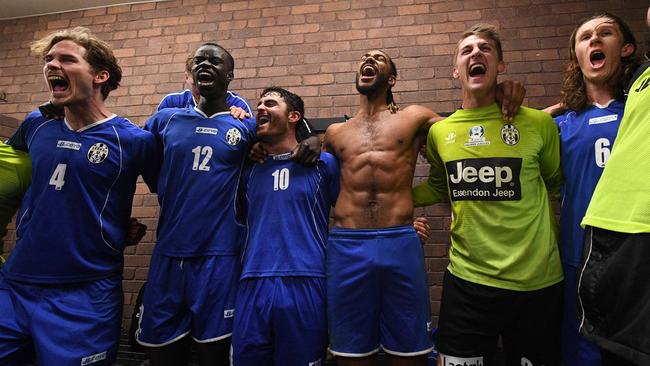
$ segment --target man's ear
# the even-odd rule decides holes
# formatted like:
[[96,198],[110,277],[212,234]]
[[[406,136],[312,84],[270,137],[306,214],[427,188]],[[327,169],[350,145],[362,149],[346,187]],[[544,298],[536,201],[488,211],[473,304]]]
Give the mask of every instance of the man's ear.
[[392,87],[395,85],[396,81],[396,76],[394,75],[390,75],[388,79],[388,84],[391,88]]
[[505,62],[501,61],[499,61],[497,69],[498,70],[498,74],[504,73],[506,70],[506,66]]
[[94,74],[93,82],[96,84],[102,84],[108,81],[110,77],[110,75],[108,71],[106,70],[102,70]]
[[234,73],[233,71],[229,71],[226,75],[227,81],[229,82],[233,80],[234,78]]
[[621,51],[621,57],[628,57],[633,54],[636,48],[635,45],[634,45],[630,43],[626,43],[623,47]]
[[452,75],[454,79],[458,79],[460,75],[459,76],[459,71],[457,67],[454,67],[452,70]]
[[290,113],[289,111],[288,117],[289,123],[298,123],[302,118],[301,114],[297,111],[291,111]]

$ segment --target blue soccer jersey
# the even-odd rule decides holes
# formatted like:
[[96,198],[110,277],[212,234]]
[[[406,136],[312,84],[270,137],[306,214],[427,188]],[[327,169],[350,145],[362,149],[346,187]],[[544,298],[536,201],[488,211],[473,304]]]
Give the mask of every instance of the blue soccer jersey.
[[[194,107],[196,103],[189,88],[179,92],[171,93],[165,96],[161,101],[157,109],[158,111],[169,108],[179,108]],[[234,92],[228,91],[227,94],[226,103],[229,108],[233,106],[241,108],[253,116],[249,103],[246,99]]]
[[17,244],[3,270],[8,279],[33,283],[68,283],[95,280],[121,274],[125,241],[138,175],[153,176],[157,167],[158,159],[155,138],[126,119],[114,115],[75,131],[63,120],[48,120],[36,111],[30,114],[9,142],[12,146],[29,152],[32,163],[32,183],[25,196],[17,219]]
[[255,140],[255,123],[253,119],[239,120],[232,117],[229,112],[221,112],[209,117],[194,107],[181,109],[165,109],[158,112],[146,123],[145,129],[152,132],[158,141],[164,157],[156,190],[161,208],[157,234],[156,252],[163,255],[178,257],[189,257],[203,255],[235,255],[239,253],[243,228],[236,222],[235,199],[242,168],[250,147]]
[[334,204],[338,195],[339,183],[339,168],[336,157],[323,151],[316,166],[305,166],[292,161],[289,153],[271,157],[263,164],[250,164],[245,171],[242,181],[243,188],[240,193],[246,195],[242,200],[247,216],[248,237],[243,252],[242,278],[277,276],[302,276],[325,277],[325,250],[327,239],[329,211]]
[[606,106],[590,106],[579,113],[568,111],[554,119],[560,129],[561,149],[561,163],[565,180],[562,190],[562,198],[560,222],[560,252],[563,263],[576,266],[580,263],[582,255],[582,247],[583,231],[580,225],[606,162],[607,161],[623,115],[624,106],[622,102],[614,100]]

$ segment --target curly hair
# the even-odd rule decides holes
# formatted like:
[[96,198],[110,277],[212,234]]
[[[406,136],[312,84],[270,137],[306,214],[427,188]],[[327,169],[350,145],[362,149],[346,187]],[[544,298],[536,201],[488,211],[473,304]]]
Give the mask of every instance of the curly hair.
[[88,28],[82,27],[75,27],[75,28],[57,31],[31,43],[31,51],[44,58],[55,44],[65,40],[69,40],[86,49],[84,58],[89,64],[94,72],[103,71],[107,71],[110,77],[101,87],[102,96],[105,100],[111,91],[117,89],[120,84],[122,75],[122,71],[119,65],[110,45],[92,34]]
[[634,50],[629,56],[621,58],[621,63],[620,74],[609,81],[614,84],[614,97],[617,99],[622,99],[627,81],[640,61],[634,57],[636,50],[636,40],[633,33],[627,24],[619,17],[606,11],[581,20],[574,29],[569,40],[569,61],[564,74],[564,78],[561,93],[562,102],[566,108],[576,111],[580,111],[589,105],[590,101],[587,93],[583,74],[578,63],[575,48],[577,33],[580,27],[591,20],[599,18],[605,18],[618,27],[622,34],[624,44],[633,44]]
[[[387,106],[389,111],[394,114],[395,113],[399,110],[399,107],[394,100],[394,98],[392,92],[392,87],[388,89],[387,94]],[[389,56],[388,58],[391,69],[391,72],[392,76],[397,77],[397,69],[395,64],[392,59]]]

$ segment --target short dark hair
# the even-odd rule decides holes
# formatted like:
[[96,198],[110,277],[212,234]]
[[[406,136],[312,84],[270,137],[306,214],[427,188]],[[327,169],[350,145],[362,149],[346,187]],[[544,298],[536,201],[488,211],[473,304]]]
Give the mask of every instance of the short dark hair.
[[280,95],[283,99],[287,105],[289,112],[296,112],[300,113],[301,118],[304,118],[304,103],[301,97],[285,89],[278,87],[272,86],[274,87],[267,87],[261,92],[260,97],[261,98],[268,94],[272,93],[276,93]]
[[288,111],[294,111],[300,113],[301,119],[296,125],[295,135],[298,142],[300,142],[312,135],[312,128],[309,123],[304,114],[304,102],[301,97],[285,89],[278,87],[267,87],[261,92],[260,97],[261,98],[270,93],[276,93],[281,96],[287,105]]
[[232,67],[232,69],[233,73],[235,68],[235,63],[234,59],[228,50],[226,49],[222,46],[216,43],[212,42],[207,42],[202,44],[198,47],[195,50],[191,55],[190,60],[189,58],[186,62],[186,71],[188,66],[189,66],[190,73],[193,65],[193,61],[194,55],[199,48],[206,46],[213,46],[218,48],[224,51],[228,57],[231,63]]

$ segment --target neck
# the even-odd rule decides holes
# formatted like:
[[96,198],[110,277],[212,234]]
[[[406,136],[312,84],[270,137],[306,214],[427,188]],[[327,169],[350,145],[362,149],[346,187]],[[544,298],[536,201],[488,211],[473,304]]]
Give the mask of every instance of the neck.
[[218,95],[206,96],[201,95],[198,100],[197,107],[199,109],[208,116],[210,116],[220,112],[229,111],[226,102],[226,97],[225,93],[219,93]]
[[295,137],[295,133],[290,133],[285,136],[281,138],[276,141],[270,141],[261,143],[265,150],[271,155],[276,155],[292,151],[298,143]]
[[387,110],[387,105],[386,101],[387,95],[387,91],[379,92],[370,95],[360,94],[360,109],[358,114],[361,114],[371,116],[382,112]]
[[471,109],[483,107],[490,105],[495,103],[495,99],[496,91],[494,87],[490,87],[487,92],[477,91],[473,91],[463,88],[463,101],[462,105],[463,109]]
[[99,97],[97,98],[91,98],[82,104],[77,103],[77,104],[66,106],[64,107],[65,113],[65,118],[69,126],[75,131],[96,122],[111,116],[111,112],[106,108],[102,99]]
[[614,88],[610,85],[606,84],[597,84],[585,81],[585,89],[588,97],[591,102],[600,105],[604,105],[611,100],[614,99]]

